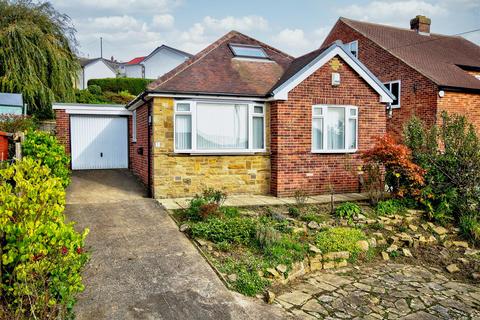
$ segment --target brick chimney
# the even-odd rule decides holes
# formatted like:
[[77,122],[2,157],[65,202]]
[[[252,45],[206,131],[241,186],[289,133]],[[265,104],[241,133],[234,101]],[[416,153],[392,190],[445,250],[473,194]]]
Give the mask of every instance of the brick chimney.
[[410,20],[410,26],[411,30],[413,30],[417,31],[417,33],[425,35],[429,35],[430,33],[430,29],[431,21],[432,20],[427,17],[422,15],[417,15],[416,17]]

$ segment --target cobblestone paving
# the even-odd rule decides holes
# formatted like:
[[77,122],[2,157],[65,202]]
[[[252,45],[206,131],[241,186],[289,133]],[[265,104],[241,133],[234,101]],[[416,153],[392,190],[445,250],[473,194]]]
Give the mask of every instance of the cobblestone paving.
[[390,263],[380,265],[343,268],[335,271],[319,272],[297,283],[288,291],[278,296],[275,301],[300,319],[401,319],[424,320],[445,319],[480,319],[480,286],[476,284],[468,284],[449,279],[447,275],[436,269],[417,266]]

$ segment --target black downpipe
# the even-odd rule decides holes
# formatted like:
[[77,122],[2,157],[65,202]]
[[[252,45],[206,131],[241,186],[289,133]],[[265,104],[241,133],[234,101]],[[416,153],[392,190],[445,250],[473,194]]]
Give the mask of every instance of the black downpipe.
[[[151,170],[151,166],[152,160],[151,162],[152,146],[152,141],[151,136],[152,130],[151,128],[153,124],[153,118],[151,105],[151,101],[150,101],[146,103],[148,107],[147,120],[148,124],[147,129],[148,127],[147,138],[148,142],[147,153],[148,179],[147,177],[148,185],[147,189],[148,193],[148,197],[152,198],[153,196],[152,187]],[[141,99],[145,101],[143,97]]]

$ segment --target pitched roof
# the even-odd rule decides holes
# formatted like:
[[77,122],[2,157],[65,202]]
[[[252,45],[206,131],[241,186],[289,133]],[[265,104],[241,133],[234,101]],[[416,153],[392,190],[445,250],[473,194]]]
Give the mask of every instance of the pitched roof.
[[126,63],[126,65],[133,65],[141,63],[146,57],[147,56],[141,56],[143,57],[138,57],[134,58]]
[[[149,91],[154,92],[209,93],[215,93],[229,95],[265,96],[281,77],[293,58],[289,55],[261,42],[236,31],[231,31],[188,60],[178,66],[149,85]],[[265,60],[253,59],[235,58],[229,46],[230,43],[261,46],[270,58]]]
[[23,97],[21,93],[0,93],[0,105],[7,106],[23,106]]
[[464,70],[469,68],[480,69],[480,47],[460,36],[450,36],[438,34],[422,35],[413,30],[353,20],[341,17],[339,20],[349,26],[416,70],[440,86],[456,88],[463,88],[476,90],[480,89],[480,81]]

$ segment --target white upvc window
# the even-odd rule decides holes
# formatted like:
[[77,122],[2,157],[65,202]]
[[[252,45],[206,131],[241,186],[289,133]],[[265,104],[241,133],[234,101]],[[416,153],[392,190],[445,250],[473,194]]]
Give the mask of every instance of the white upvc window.
[[385,86],[395,97],[394,101],[391,103],[391,107],[394,108],[400,108],[401,90],[401,81],[399,80],[395,80],[397,81],[392,81],[384,83]]
[[358,148],[358,109],[356,106],[334,105],[314,105],[312,108],[312,153],[349,153],[356,152]]
[[136,142],[137,140],[137,113],[135,109],[132,114],[132,142]]
[[358,40],[356,40],[351,42],[350,42],[346,44],[346,45],[348,49],[352,54],[353,55],[357,58],[358,58],[358,50],[359,52],[358,44]]
[[219,101],[197,100],[192,101],[180,100],[175,102],[174,127],[174,152],[179,153],[197,153],[201,154],[232,153],[247,153],[262,152],[266,151],[265,142],[265,105],[246,101]]

